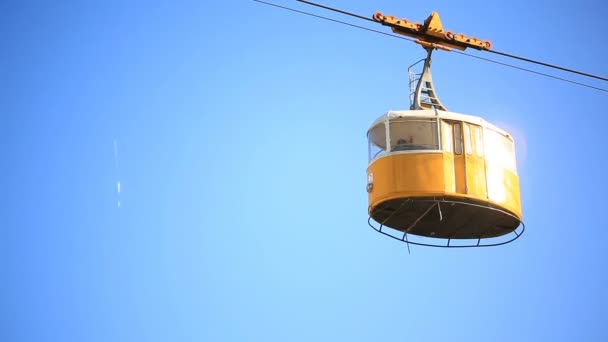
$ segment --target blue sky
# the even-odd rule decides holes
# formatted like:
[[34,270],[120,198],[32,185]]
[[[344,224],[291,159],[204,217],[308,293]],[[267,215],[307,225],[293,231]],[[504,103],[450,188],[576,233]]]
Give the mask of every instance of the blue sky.
[[[450,53],[435,53],[433,74],[441,101],[452,111],[481,116],[515,135],[526,233],[518,242],[497,248],[457,250],[417,248],[409,256],[405,245],[376,233],[367,226],[366,166],[367,154],[366,129],[385,110],[408,108],[406,68],[425,55],[415,44],[280,10],[249,1],[117,2],[82,3],[58,2],[3,3],[0,111],[3,202],[0,249],[2,271],[0,341],[274,341],[349,340],[606,341],[607,297],[605,287],[608,259],[604,199],[607,188],[604,136],[606,94]],[[439,12],[446,28],[493,41],[496,49],[605,76],[606,5],[596,1],[562,2],[548,6],[545,1],[513,1],[496,4],[483,1],[363,2],[328,0],[325,4],[369,16],[378,10],[420,22],[434,10]],[[290,0],[277,3],[343,19]],[[554,73],[604,88],[605,82]]]

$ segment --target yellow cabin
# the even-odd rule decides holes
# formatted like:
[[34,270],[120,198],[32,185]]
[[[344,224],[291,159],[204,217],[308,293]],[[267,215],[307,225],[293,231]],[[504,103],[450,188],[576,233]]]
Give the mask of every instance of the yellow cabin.
[[[368,132],[369,150],[369,165],[367,171],[370,217],[382,225],[412,234],[445,239],[475,239],[501,236],[515,230],[521,223],[521,204],[513,141],[508,133],[477,117],[438,110],[390,111],[374,122]],[[427,210],[432,211],[420,218]]]

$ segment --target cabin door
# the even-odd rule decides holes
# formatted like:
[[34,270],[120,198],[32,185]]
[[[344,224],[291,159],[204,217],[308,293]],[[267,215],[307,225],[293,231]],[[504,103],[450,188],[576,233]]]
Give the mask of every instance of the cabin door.
[[467,194],[466,177],[466,162],[464,153],[463,132],[463,123],[459,121],[443,121],[443,125],[444,151],[451,154],[448,159],[452,159],[453,165],[446,165],[448,171],[446,175],[446,184],[454,184],[453,190],[457,193],[463,194]]

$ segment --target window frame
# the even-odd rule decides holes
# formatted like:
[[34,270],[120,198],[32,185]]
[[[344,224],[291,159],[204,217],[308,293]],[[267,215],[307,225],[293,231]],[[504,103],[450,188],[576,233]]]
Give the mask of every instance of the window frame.
[[[488,159],[489,153],[485,153],[484,157],[488,165],[492,164],[494,166],[500,166],[500,167],[513,172],[517,175],[517,164],[515,146],[514,141],[509,134],[505,134],[491,127],[485,127],[484,132],[484,152],[488,151],[486,144],[490,139],[495,139],[489,135],[494,134],[503,140],[498,141],[501,150],[504,146],[505,141],[508,141],[509,145],[508,151],[503,149],[503,154],[498,158],[493,156]],[[504,153],[504,152],[508,152],[508,155]]]
[[464,151],[466,155],[471,156],[473,155],[473,144],[472,139],[471,128],[469,123],[464,122],[463,125],[463,129],[464,147]]
[[[442,152],[441,133],[440,119],[435,117],[401,117],[393,120],[387,120],[387,147],[388,153],[433,153]],[[398,145],[393,146],[392,142],[391,127],[392,124],[397,124],[414,123],[417,122],[421,122],[431,125],[431,133],[433,130],[432,124],[435,125],[434,129],[435,131],[432,137],[432,144],[424,144],[427,145],[432,145],[432,148],[418,149],[394,150],[392,149]]]
[[[463,153],[463,137],[462,126],[463,122],[457,121],[452,123],[453,130],[452,134],[453,136],[454,146],[453,153],[456,155],[462,155]],[[458,130],[458,135],[457,133]]]
[[[391,152],[388,149],[389,145],[387,143],[389,142],[388,131],[388,123],[387,125],[388,120],[385,120],[369,129],[367,133],[368,147],[368,162],[372,163],[371,162],[377,158],[381,157]],[[370,137],[374,130],[380,127],[381,125],[384,126],[385,143],[385,147],[383,150],[380,145],[376,145]],[[380,149],[372,157],[372,144]]]

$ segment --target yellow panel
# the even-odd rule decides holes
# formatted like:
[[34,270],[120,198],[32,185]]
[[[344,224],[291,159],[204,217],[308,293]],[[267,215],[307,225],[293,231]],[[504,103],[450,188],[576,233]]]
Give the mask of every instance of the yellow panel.
[[454,154],[454,171],[455,175],[456,193],[466,194],[465,173],[465,160],[463,155]]
[[369,201],[370,205],[374,205],[379,202],[390,198],[416,196],[431,196],[444,194],[445,190],[443,163],[443,153],[416,153],[414,154],[397,154],[383,157],[375,161],[368,169],[368,176],[372,174],[373,182],[373,187],[369,195]]
[[520,196],[519,181],[517,175],[513,172],[505,168],[493,167],[490,165],[487,170],[488,190],[488,196],[490,201],[501,206],[515,214],[521,218],[521,209]]
[[456,188],[454,164],[454,159],[452,153],[443,153],[444,167],[444,175],[445,191],[449,193],[456,193]]
[[[469,183],[470,193],[466,194],[454,192],[455,188],[454,165],[452,153],[412,153],[394,154],[379,158],[368,167],[368,179],[372,179],[373,185],[369,194],[369,201],[370,209],[382,202],[393,198],[447,196],[455,196],[484,202],[488,201],[485,190],[484,159],[479,157],[473,157],[467,166],[471,176]],[[503,168],[488,168],[487,174],[489,201],[507,210],[521,218],[521,210],[519,181],[517,175],[513,172]],[[464,162],[464,155],[459,156]]]
[[444,192],[442,154],[438,153],[428,154],[420,154],[406,154],[396,155],[393,163],[395,180],[395,191],[424,193],[429,192]]
[[513,172],[507,169],[504,170],[503,180],[504,186],[507,190],[507,194],[506,199],[503,205],[514,213],[520,218],[522,217],[520,192],[519,179],[517,175]]
[[480,198],[485,199],[487,198],[486,184],[485,179],[485,159],[483,158],[472,155],[471,156],[467,155],[466,158],[467,163],[466,167],[467,177],[467,194]]

